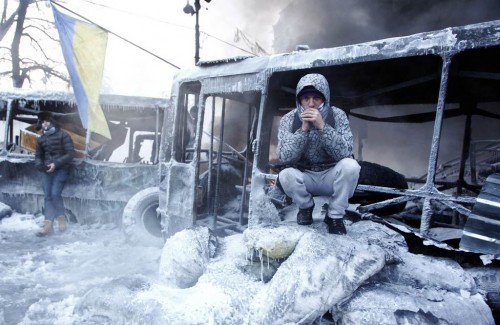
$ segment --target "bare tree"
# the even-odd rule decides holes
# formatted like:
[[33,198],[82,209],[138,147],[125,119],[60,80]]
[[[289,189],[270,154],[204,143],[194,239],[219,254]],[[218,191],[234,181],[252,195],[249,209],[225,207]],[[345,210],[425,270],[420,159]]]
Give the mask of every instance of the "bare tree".
[[[0,42],[9,35],[9,31],[14,27],[12,40],[10,47],[6,46],[0,46],[0,67],[3,67],[4,71],[0,71],[0,78],[12,77],[12,87],[22,88],[25,82],[32,84],[32,78],[42,79],[45,84],[52,76],[69,84],[69,80],[64,71],[61,58],[54,60],[54,56],[61,53],[56,54],[46,49],[55,49],[58,44],[58,40],[55,36],[55,30],[53,22],[41,17],[29,16],[27,12],[41,12],[45,9],[42,4],[48,2],[40,0],[19,0],[17,7],[12,13],[8,15],[8,0],[4,0],[2,14],[0,22]],[[10,69],[6,68],[10,60]]]

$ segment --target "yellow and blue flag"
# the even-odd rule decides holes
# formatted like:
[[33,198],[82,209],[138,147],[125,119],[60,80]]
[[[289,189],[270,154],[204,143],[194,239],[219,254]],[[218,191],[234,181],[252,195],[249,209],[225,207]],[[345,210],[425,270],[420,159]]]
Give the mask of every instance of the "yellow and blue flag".
[[64,14],[59,11],[52,5],[55,22],[58,31],[63,54],[70,78],[77,104],[80,117],[83,127],[93,132],[98,133],[110,139],[111,137],[108,125],[101,107],[99,103],[99,96],[104,67],[104,63],[106,52],[108,33],[95,25],[84,22]]

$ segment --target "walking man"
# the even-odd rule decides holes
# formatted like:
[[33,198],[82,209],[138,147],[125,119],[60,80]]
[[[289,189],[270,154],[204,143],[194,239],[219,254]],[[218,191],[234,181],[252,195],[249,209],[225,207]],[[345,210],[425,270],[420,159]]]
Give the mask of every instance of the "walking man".
[[53,222],[57,218],[60,232],[66,231],[66,221],[64,204],[61,194],[69,175],[69,170],[74,154],[74,147],[71,137],[56,124],[52,115],[46,112],[39,115],[39,121],[43,130],[43,134],[38,138],[35,156],[35,166],[42,174],[42,183],[44,194],[44,211],[45,219],[43,228],[37,232],[37,236],[45,236],[53,233]]

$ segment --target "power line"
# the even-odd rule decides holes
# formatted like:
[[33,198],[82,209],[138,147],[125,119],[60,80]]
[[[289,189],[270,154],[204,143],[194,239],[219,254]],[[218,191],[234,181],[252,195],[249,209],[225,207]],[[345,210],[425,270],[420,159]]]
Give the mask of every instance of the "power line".
[[252,52],[239,47],[233,44],[231,44],[221,39],[209,34],[205,32],[202,31],[200,32],[219,41],[226,44],[238,49],[247,53],[254,55],[256,55],[257,54]]
[[[90,0],[82,0],[88,3],[98,6],[122,12],[133,16],[146,18],[154,21],[174,26],[190,30],[194,30],[194,28],[178,24],[173,23],[148,15],[139,15],[130,11],[119,8],[97,3]],[[204,33],[203,34],[227,45],[242,51],[254,55],[258,55],[258,54],[248,50],[242,48],[220,38],[210,34],[201,30],[200,33]]]
[[134,46],[153,56],[166,63],[177,69],[181,69],[178,66],[157,55],[146,49],[127,39],[113,32],[108,29],[103,27],[100,25],[81,15],[56,2],[55,1],[51,1],[51,2],[73,14],[91,23],[101,29],[113,35]]
[[148,15],[139,14],[126,10],[119,8],[106,5],[97,3],[89,0],[81,0],[94,5],[102,7],[121,12],[128,14],[132,16],[147,18],[147,19],[174,26],[186,29],[193,30],[194,28],[183,25],[173,23],[163,20],[161,20],[156,17],[155,17]]

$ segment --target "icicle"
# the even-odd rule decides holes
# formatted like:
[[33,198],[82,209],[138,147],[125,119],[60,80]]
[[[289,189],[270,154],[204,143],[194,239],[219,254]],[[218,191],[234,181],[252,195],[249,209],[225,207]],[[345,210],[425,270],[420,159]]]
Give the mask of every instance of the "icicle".
[[261,281],[264,282],[263,273],[264,273],[263,270],[263,261],[262,254],[263,256],[263,251],[261,248],[259,251],[259,257],[261,265]]

